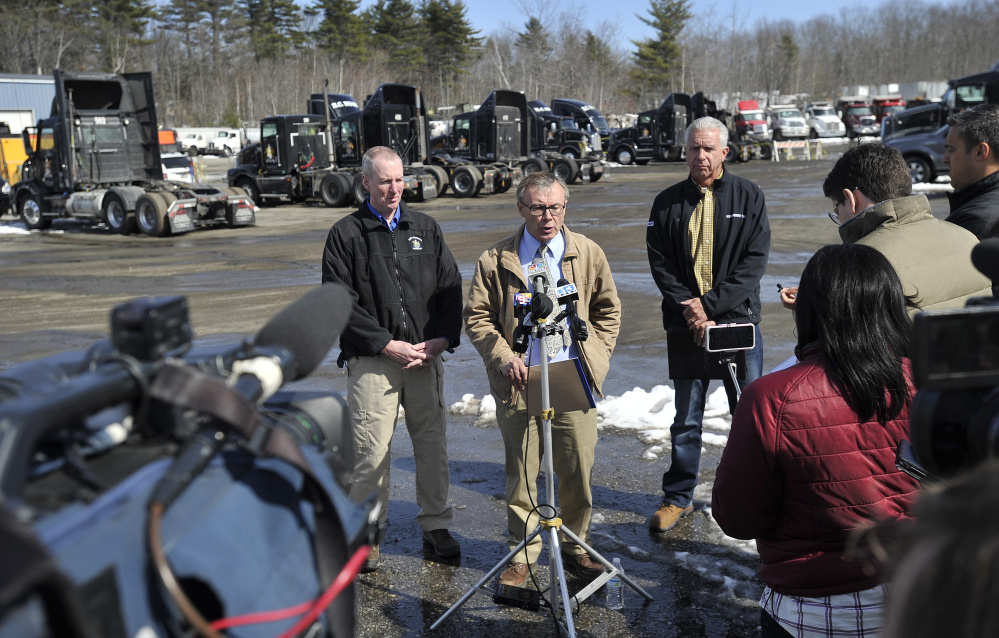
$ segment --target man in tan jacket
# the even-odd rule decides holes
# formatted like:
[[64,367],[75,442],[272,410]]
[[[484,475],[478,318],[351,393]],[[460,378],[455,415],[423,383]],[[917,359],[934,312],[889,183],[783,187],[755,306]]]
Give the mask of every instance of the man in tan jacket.
[[[527,389],[528,365],[537,365],[542,355],[554,362],[578,357],[591,390],[600,395],[620,326],[621,307],[604,253],[594,242],[563,227],[569,191],[563,182],[549,173],[539,172],[524,178],[517,191],[517,208],[525,223],[515,233],[486,250],[479,258],[463,313],[466,334],[484,360],[491,391],[497,405],[497,418],[505,447],[506,493],[510,550],[514,549],[537,524],[537,480],[542,452],[542,419],[529,417],[523,392]],[[558,497],[564,525],[586,543],[592,509],[591,476],[597,437],[596,408],[555,414],[552,420],[552,462],[559,481]],[[549,287],[564,279],[578,287],[577,317],[588,324],[588,338],[576,341],[566,329],[554,342],[535,340],[526,356],[515,352],[511,344],[519,322],[515,314],[515,294],[532,289],[527,272],[535,273],[539,266],[547,269]],[[501,584],[522,587],[542,548],[542,539],[538,535],[513,560],[500,577]],[[582,548],[562,537],[564,568],[578,576],[593,578],[604,571]],[[562,311],[557,306],[550,320]]]

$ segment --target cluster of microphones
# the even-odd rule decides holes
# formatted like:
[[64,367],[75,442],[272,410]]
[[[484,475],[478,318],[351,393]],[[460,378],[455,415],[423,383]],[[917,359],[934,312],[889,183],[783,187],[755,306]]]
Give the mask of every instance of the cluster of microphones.
[[539,256],[528,268],[528,276],[534,287],[534,293],[523,290],[515,294],[515,315],[520,323],[514,332],[512,348],[515,352],[525,353],[528,349],[532,327],[540,325],[550,331],[562,331],[561,322],[566,319],[571,337],[575,341],[585,341],[588,337],[587,323],[578,316],[576,306],[579,297],[576,285],[563,278],[559,279],[555,291],[556,302],[565,308],[550,321],[540,322],[551,316],[555,308],[555,303],[547,292],[548,283],[543,262]]

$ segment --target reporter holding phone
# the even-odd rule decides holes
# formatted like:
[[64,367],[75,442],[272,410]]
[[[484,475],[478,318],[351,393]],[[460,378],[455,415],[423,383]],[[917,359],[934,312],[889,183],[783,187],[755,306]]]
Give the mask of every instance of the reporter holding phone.
[[763,638],[795,636],[876,636],[883,622],[886,589],[880,566],[865,545],[850,549],[852,532],[883,520],[908,518],[918,490],[917,482],[894,467],[897,442],[907,436],[910,404],[914,393],[908,356],[911,336],[910,303],[890,262],[876,249],[856,243],[822,247],[805,266],[794,309],[799,364],[767,375],[745,389],[736,410],[729,439],[716,473],[712,499],[712,514],[726,535],[742,539],[755,539],[761,560],[760,575],[766,586],[761,599],[761,624]]
[[[662,191],[653,203],[647,230],[647,248],[652,275],[662,294],[663,327],[667,330],[667,339],[688,339],[703,347],[708,326],[724,323],[750,323],[756,325],[755,348],[746,352],[746,380],[738,382],[743,387],[762,374],[762,339],[758,328],[761,317],[760,282],[767,265],[771,235],[763,193],[756,184],[729,173],[723,161],[728,154],[728,129],[719,120],[709,117],[697,119],[687,128],[686,143],[689,178]],[[693,494],[699,471],[702,423],[708,379],[674,379],[676,416],[671,428],[671,463],[662,480],[663,501],[650,520],[649,529],[656,534],[672,529],[682,517],[693,512]]]

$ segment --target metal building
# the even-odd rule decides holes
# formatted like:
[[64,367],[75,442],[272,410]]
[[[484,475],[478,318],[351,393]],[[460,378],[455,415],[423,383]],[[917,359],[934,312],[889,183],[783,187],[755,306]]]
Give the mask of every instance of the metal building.
[[19,133],[24,127],[33,126],[41,118],[48,117],[55,92],[53,76],[17,74],[0,74],[0,121],[8,124],[12,133]]

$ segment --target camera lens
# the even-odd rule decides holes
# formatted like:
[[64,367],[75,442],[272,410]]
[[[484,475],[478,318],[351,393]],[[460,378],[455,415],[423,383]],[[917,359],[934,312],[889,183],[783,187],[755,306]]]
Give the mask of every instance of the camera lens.
[[973,390],[922,391],[917,393],[910,412],[910,433],[917,457],[928,471],[939,476],[950,476],[962,470],[970,468],[985,459],[999,456],[999,389],[979,389]]
[[345,399],[337,394],[317,392],[303,392],[287,391],[277,393],[264,404],[264,415],[277,425],[296,435],[304,443],[324,448],[330,456],[330,465],[339,484],[344,488],[349,484],[354,465],[351,435],[352,428]]

